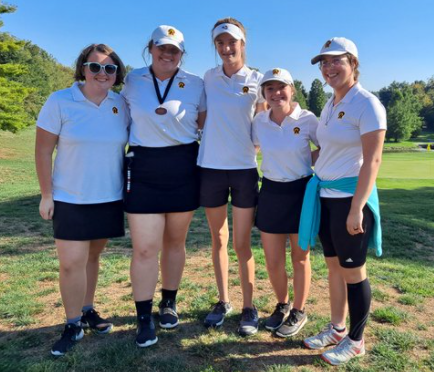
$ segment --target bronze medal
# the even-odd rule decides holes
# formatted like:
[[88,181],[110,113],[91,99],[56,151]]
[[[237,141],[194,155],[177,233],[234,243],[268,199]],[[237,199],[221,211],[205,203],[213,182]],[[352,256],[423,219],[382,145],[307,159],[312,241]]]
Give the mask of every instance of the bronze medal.
[[156,114],[159,115],[165,115],[167,113],[167,109],[166,109],[163,107],[158,107],[155,111]]

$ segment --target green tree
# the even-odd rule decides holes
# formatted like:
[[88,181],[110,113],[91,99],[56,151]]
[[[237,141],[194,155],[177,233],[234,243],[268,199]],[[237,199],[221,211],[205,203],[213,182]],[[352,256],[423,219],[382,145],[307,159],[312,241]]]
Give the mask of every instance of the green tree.
[[312,83],[311,88],[309,94],[309,100],[308,98],[309,106],[309,110],[313,112],[315,115],[319,117],[324,106],[327,100],[326,97],[321,81],[319,79],[315,79]]
[[[26,87],[21,83],[12,80],[13,78],[21,75],[26,72],[26,67],[20,64],[12,63],[0,61],[0,129],[15,132],[31,123],[30,118],[25,110],[24,105],[26,98],[32,93],[32,89]],[[0,38],[0,60],[4,54],[13,52],[23,48],[23,43],[9,38]],[[3,4],[0,4],[0,15],[8,13],[13,13],[16,9],[15,7]],[[0,28],[4,25],[0,19]],[[1,35],[5,35],[3,32]]]
[[414,132],[420,130],[423,121],[419,114],[421,107],[420,103],[410,87],[408,85],[403,89],[393,89],[387,109],[388,125],[388,129],[386,133],[386,138],[395,140],[395,142],[409,139]]
[[307,109],[308,107],[307,103],[308,95],[301,81],[297,80],[294,80],[294,86],[296,90],[296,93],[293,99],[294,101],[298,102],[301,108],[303,109]]

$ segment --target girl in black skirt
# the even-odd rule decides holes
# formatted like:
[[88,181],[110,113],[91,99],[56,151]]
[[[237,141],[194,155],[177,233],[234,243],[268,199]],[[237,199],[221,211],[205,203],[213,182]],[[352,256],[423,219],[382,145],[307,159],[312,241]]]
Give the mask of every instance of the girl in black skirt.
[[[298,244],[298,229],[302,204],[306,185],[312,174],[312,158],[310,141],[317,145],[316,132],[318,122],[314,114],[301,108],[298,103],[292,101],[295,91],[293,80],[289,72],[283,69],[276,68],[266,72],[261,82],[262,93],[271,109],[256,115],[253,124],[253,139],[256,146],[260,146],[263,158],[261,166],[263,177],[257,208],[256,225],[260,231],[270,280],[277,298],[277,304],[274,312],[266,321],[265,326],[281,337],[287,337],[297,334],[308,320],[304,308],[310,287],[311,273],[309,251],[303,251]],[[288,279],[285,268],[286,258],[286,243],[289,235],[294,276],[294,300],[292,308],[289,301],[288,290]]]
[[[99,257],[108,239],[125,235],[122,197],[123,181],[122,172],[124,151],[128,135],[129,114],[127,106],[121,96],[110,91],[111,87],[122,83],[125,73],[125,67],[115,52],[104,44],[93,44],[83,50],[76,62],[75,78],[77,82],[70,88],[53,93],[46,102],[39,115],[36,134],[36,166],[42,196],[39,208],[41,218],[53,220],[54,234],[60,266],[60,289],[67,319],[65,330],[61,338],[53,346],[51,353],[56,356],[64,355],[83,335],[83,327],[89,327],[100,334],[107,333],[112,329],[112,324],[98,315],[93,306],[99,268]],[[52,155],[57,146],[53,171],[52,166]]]

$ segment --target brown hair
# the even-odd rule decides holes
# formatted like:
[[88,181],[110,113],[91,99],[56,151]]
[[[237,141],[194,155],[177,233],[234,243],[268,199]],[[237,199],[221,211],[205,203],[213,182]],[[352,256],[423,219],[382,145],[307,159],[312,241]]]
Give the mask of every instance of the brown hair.
[[358,69],[360,65],[358,59],[353,55],[349,53],[346,53],[345,55],[348,59],[350,64],[353,68],[355,82],[356,80],[357,82],[360,75],[360,73]]
[[116,86],[122,84],[126,74],[126,69],[123,63],[120,58],[110,47],[105,44],[91,44],[82,50],[79,56],[76,61],[75,66],[74,80],[78,81],[82,81],[86,79],[83,72],[83,64],[86,63],[89,56],[92,52],[98,52],[103,54],[109,56],[118,67],[116,74],[116,80],[114,84]]
[[[240,28],[244,35],[244,37],[247,41],[247,36],[245,27],[244,26],[241,22],[234,18],[230,17],[226,17],[218,20],[213,27],[211,31],[211,36],[213,45],[215,45],[214,42],[214,38],[213,40],[212,34],[215,28],[220,25],[226,23],[232,24]],[[245,49],[242,53],[242,58],[244,64],[246,60],[246,58]],[[242,44],[245,45],[245,41],[241,40]]]

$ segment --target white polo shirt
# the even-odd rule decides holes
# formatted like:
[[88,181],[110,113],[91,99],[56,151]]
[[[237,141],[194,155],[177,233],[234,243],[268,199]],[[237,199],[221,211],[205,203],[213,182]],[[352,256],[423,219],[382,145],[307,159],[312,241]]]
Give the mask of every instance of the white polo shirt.
[[[337,105],[333,105],[334,96],[329,99],[322,111],[317,133],[318,140],[321,147],[320,154],[315,166],[315,172],[321,180],[334,180],[349,177],[358,176],[363,162],[361,136],[372,131],[387,129],[386,110],[376,96],[364,89],[358,82],[349,90],[345,96]],[[350,194],[328,189],[321,189],[321,197],[348,197]]]
[[53,134],[58,135],[57,151],[54,163],[52,180],[53,200],[76,204],[95,204],[121,200],[123,196],[123,179],[122,172],[125,147],[128,137],[129,113],[125,102],[119,94],[109,91],[107,96],[99,106],[88,100],[79,89],[79,83],[74,83],[72,87],[52,93],[41,110],[37,122],[37,126]]
[[261,170],[265,178],[279,182],[287,182],[294,181],[312,174],[312,168],[310,141],[317,145],[316,131],[318,126],[318,120],[312,112],[302,109],[297,102],[292,113],[286,117],[280,126],[270,119],[271,109],[260,113],[253,119],[253,141],[256,146],[260,146],[262,155]]
[[[156,147],[166,147],[192,143],[198,139],[197,130],[197,124],[198,112],[206,111],[206,103],[204,92],[203,82],[201,78],[180,69],[175,78],[164,103],[160,105],[156,93],[152,76],[148,67],[130,71],[126,78],[124,87],[121,93],[125,98],[130,109],[132,121],[129,140],[129,144],[133,146]],[[162,81],[157,80],[162,97],[170,79]],[[155,111],[159,106],[166,109],[167,113],[159,116]]]
[[251,126],[257,103],[265,101],[260,97],[260,81],[264,75],[245,66],[229,78],[224,73],[221,65],[206,72],[204,78],[207,101],[207,115],[198,158],[198,166],[215,169],[249,169],[257,167],[255,149],[251,137]]

